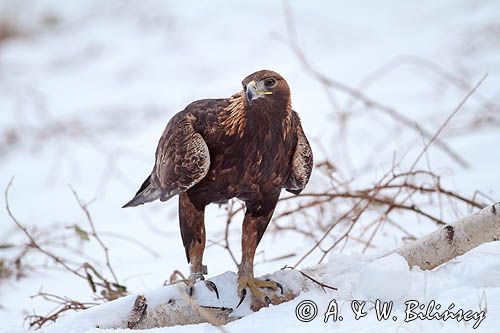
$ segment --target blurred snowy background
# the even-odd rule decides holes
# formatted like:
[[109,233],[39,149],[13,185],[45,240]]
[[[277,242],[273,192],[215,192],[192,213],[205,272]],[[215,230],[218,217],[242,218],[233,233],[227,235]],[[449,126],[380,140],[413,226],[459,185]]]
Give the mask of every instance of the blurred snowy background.
[[[10,210],[43,246],[76,265],[88,262],[107,275],[103,251],[94,238],[88,240],[76,231],[90,228],[68,184],[87,205],[97,231],[109,250],[110,259],[117,277],[132,293],[159,288],[175,269],[188,272],[178,226],[176,200],[128,209],[120,208],[133,194],[152,167],[157,140],[170,117],[195,99],[229,96],[240,89],[243,77],[259,69],[272,69],[282,74],[291,86],[293,106],[299,113],[312,145],[317,163],[328,160],[330,166],[315,171],[306,192],[316,192],[325,185],[324,170],[331,172],[330,178],[358,187],[373,184],[399,160],[408,168],[426,143],[434,132],[485,73],[489,76],[438,138],[447,148],[434,144],[416,166],[437,173],[444,187],[487,204],[500,199],[500,7],[498,1],[427,1],[421,2],[369,1],[253,1],[249,2],[203,1],[193,3],[166,1],[5,1],[0,1],[0,187],[3,191],[14,176],[9,196]],[[77,278],[46,257],[28,247],[29,241],[10,219],[3,203],[0,212],[0,323],[5,328],[21,327],[26,314],[49,312],[55,305],[39,297],[29,298],[42,291],[83,301],[95,300],[86,280]],[[300,215],[290,214],[280,217],[279,228],[272,223],[257,251],[256,275],[275,271],[286,265],[294,265],[315,243],[314,239],[287,227],[327,228],[338,206],[328,211],[313,211]],[[210,276],[237,269],[224,243],[227,207],[210,206],[207,215],[208,246],[204,254]],[[405,243],[405,232],[385,223],[367,244],[362,228],[349,241],[333,249],[332,253],[381,253]],[[471,213],[471,206],[446,202],[426,201],[428,211],[447,223]],[[481,271],[481,259],[490,255],[492,260],[484,260],[484,274],[500,274],[500,246],[478,248],[471,260]],[[417,237],[437,227],[413,213],[401,211],[396,222]],[[458,281],[455,296],[468,294],[472,300],[482,295],[484,285]],[[239,260],[240,219],[235,216],[227,239],[234,254]],[[489,287],[495,287],[488,304],[491,312],[500,314],[500,286],[498,277]],[[299,267],[315,264],[322,255],[321,251],[306,258]],[[338,325],[347,331],[361,328],[362,322]],[[343,234],[345,228],[329,235],[330,244]],[[280,204],[275,215],[290,208],[289,202]],[[343,84],[364,95],[360,101]],[[293,322],[293,307],[289,304],[286,314]],[[435,281],[450,279],[443,273]],[[451,330],[464,324],[450,323]],[[320,322],[316,329],[329,329]],[[323,220],[311,225],[315,218]]]

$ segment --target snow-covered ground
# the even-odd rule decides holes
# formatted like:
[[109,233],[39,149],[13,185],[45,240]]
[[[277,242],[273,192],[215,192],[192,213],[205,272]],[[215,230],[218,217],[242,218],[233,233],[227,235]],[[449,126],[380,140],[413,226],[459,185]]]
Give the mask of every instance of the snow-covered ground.
[[[372,256],[352,255],[335,255],[330,258],[327,269],[322,275],[322,280],[338,286],[338,291],[313,291],[302,293],[296,300],[267,308],[225,326],[228,332],[274,332],[280,330],[299,332],[326,332],[333,329],[340,332],[396,332],[400,331],[419,332],[466,332],[476,329],[481,332],[498,332],[498,321],[500,289],[498,279],[500,273],[499,248],[494,244],[485,244],[451,264],[430,272],[414,269],[410,271],[405,260],[396,255],[374,260]],[[58,323],[47,329],[47,333],[67,332],[71,329],[89,332],[103,332],[102,328],[119,326],[121,318],[126,318],[133,306],[136,297],[132,296],[61,319]],[[209,291],[199,291],[202,295],[197,299],[200,305],[223,307],[235,307],[224,300],[237,301],[235,290],[235,273],[226,273],[213,280],[217,284],[231,287],[234,294],[226,293],[219,302]],[[414,316],[420,313],[425,314],[432,301],[439,307],[429,310],[429,314],[442,316],[447,308],[455,314],[460,308],[465,312],[470,311],[472,317],[467,321],[450,318],[445,321],[428,316],[424,320]],[[182,299],[175,288],[166,287],[144,295],[153,307],[171,298]],[[172,332],[216,332],[220,329],[207,324],[165,328],[151,331]],[[378,319],[375,306],[377,299],[382,304],[392,302],[392,311],[387,319]],[[364,304],[361,310],[367,314],[356,319],[352,304],[357,301]],[[295,275],[288,280],[280,279],[279,274],[273,279],[289,285],[291,289],[298,287]],[[316,308],[315,316],[308,311],[307,301],[313,301]],[[425,310],[414,308],[412,301],[426,306]],[[246,312],[240,308],[232,315],[240,315]],[[336,311],[336,316],[328,316],[328,309]],[[336,301],[336,307],[330,308],[332,300]],[[297,316],[296,308],[302,309]],[[118,329],[113,332],[125,331]]]
[[[167,120],[191,101],[202,98],[229,96],[240,88],[240,81],[248,74],[265,67],[280,72],[291,85],[294,108],[300,115],[318,161],[327,156],[344,172],[366,168],[366,156],[373,157],[359,181],[370,183],[390,167],[395,153],[399,157],[410,148],[409,161],[418,154],[422,146],[418,133],[402,126],[396,137],[394,130],[384,133],[385,120],[372,111],[363,111],[350,126],[348,141],[334,124],[332,105],[321,85],[305,69],[287,43],[287,28],[282,1],[241,2],[205,1],[191,4],[162,1],[4,1],[0,1],[0,22],[6,22],[18,30],[16,37],[0,41],[0,189],[15,176],[10,193],[10,208],[22,224],[36,229],[44,240],[71,232],[65,226],[77,225],[88,230],[86,219],[67,184],[71,185],[85,201],[92,201],[89,207],[94,222],[109,250],[115,272],[133,294],[159,288],[175,269],[188,272],[178,227],[175,200],[123,210],[119,207],[130,198],[152,167],[154,149]],[[365,94],[396,109],[434,133],[468,90],[448,81],[434,71],[407,59],[429,60],[473,85],[487,72],[488,76],[478,91],[485,98],[472,97],[443,134],[448,144],[471,165],[468,169],[459,166],[439,149],[431,149],[426,157],[445,185],[471,196],[476,189],[499,201],[500,135],[497,128],[487,126],[466,136],[451,131],[481,111],[484,100],[500,100],[500,49],[499,30],[500,6],[494,1],[430,1],[414,3],[395,1],[316,1],[290,2],[299,43],[311,63],[325,75],[355,87],[362,85]],[[404,300],[432,301],[478,311],[487,307],[486,317],[477,331],[496,332],[500,326],[500,245],[486,244],[433,272],[409,271],[396,256],[369,263],[359,255],[360,245],[354,242],[335,250],[329,261],[328,282],[338,288],[338,293],[308,293],[291,302],[263,310],[226,326],[227,332],[279,330],[300,331],[443,331],[472,330],[472,323],[417,320],[407,325],[401,322]],[[32,254],[25,260],[35,267],[22,278],[0,279],[0,323],[7,331],[21,328],[26,313],[47,313],[54,305],[30,296],[43,291],[83,301],[93,300],[87,283],[58,268],[38,255]],[[372,313],[358,321],[346,314],[342,322],[324,324],[322,316],[306,324],[295,319],[295,307],[305,298],[316,301],[321,314],[334,297],[348,314],[351,299],[394,299],[398,321],[377,321]],[[293,232],[266,235],[258,249],[255,269],[258,276],[294,263],[313,243]],[[94,242],[62,241],[50,247],[76,262],[90,261],[105,271],[102,249]],[[210,277],[237,269],[226,250],[213,244],[204,253]],[[218,242],[223,238],[225,208],[213,206],[207,212],[207,239]],[[381,253],[403,244],[390,227],[377,235],[367,254]],[[0,244],[27,242],[1,207]],[[434,224],[416,221],[413,215],[400,214],[401,223],[408,223],[416,236],[435,229]],[[366,77],[388,63],[399,64],[364,87]],[[240,226],[232,223],[229,241],[238,258]],[[155,330],[201,332],[217,330],[205,324],[189,327]],[[335,104],[348,104],[348,97],[334,90]],[[469,212],[462,207],[445,218],[450,221]],[[309,189],[322,184],[319,175],[315,172]],[[0,259],[17,253],[9,249],[0,251]],[[374,147],[374,143],[385,137],[388,145]],[[314,264],[319,258],[312,256],[302,267]],[[72,253],[70,246],[89,257]],[[345,178],[359,175],[354,171]]]

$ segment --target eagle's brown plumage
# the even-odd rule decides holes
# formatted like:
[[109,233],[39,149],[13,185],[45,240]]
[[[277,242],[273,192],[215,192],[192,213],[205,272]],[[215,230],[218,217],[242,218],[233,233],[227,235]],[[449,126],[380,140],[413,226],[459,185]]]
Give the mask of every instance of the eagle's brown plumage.
[[179,213],[181,234],[192,273],[198,276],[204,273],[202,259],[205,243],[204,208],[210,203],[223,203],[232,198],[238,198],[246,202],[246,212],[243,224],[242,249],[243,255],[239,270],[239,286],[241,292],[246,287],[250,288],[256,299],[263,298],[257,287],[277,287],[273,283],[253,279],[253,259],[256,248],[270,220],[282,188],[296,194],[300,193],[309,180],[312,168],[312,152],[301,125],[298,114],[291,107],[290,91],[287,82],[276,72],[264,70],[250,75],[243,80],[243,90],[226,99],[207,99],[193,102],[169,121],[158,144],[154,168],[133,199],[123,207],[129,207],[158,199],[165,201],[179,193]]

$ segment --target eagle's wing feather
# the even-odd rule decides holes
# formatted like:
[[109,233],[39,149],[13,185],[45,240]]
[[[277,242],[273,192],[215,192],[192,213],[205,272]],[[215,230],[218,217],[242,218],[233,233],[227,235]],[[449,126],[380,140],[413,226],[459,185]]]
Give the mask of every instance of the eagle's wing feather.
[[293,112],[293,114],[296,126],[297,136],[297,143],[292,158],[290,172],[284,187],[289,192],[295,194],[299,194],[305,187],[309,180],[313,167],[313,155],[312,150],[306,137],[301,125],[300,120],[296,112]]
[[190,117],[187,115],[179,115],[179,118],[175,117],[167,126],[161,138],[157,148],[155,165],[152,175],[155,185],[160,188],[162,193],[160,199],[163,201],[179,193],[186,191],[204,178],[209,169],[210,163],[210,156],[208,147],[202,136],[194,130]]
[[166,127],[161,137],[157,148],[154,168],[150,176],[148,176],[133,199],[122,207],[131,207],[135,206],[158,199],[165,201],[175,195],[186,191],[204,178],[209,169],[210,163],[210,155],[208,147],[202,136],[193,129],[191,116],[185,112],[181,112],[172,118]]

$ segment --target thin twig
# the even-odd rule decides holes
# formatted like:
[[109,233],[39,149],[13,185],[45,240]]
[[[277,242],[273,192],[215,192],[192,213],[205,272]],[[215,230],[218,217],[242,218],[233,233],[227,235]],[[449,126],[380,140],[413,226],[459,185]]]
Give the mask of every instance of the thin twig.
[[94,236],[103,250],[105,255],[106,265],[108,269],[113,277],[115,284],[119,284],[118,279],[111,265],[110,260],[109,251],[107,247],[104,243],[100,238],[95,227],[87,205],[87,204],[83,203],[79,197],[76,191],[70,186],[69,186],[77,202],[83,211],[90,226],[92,231],[92,236]]

